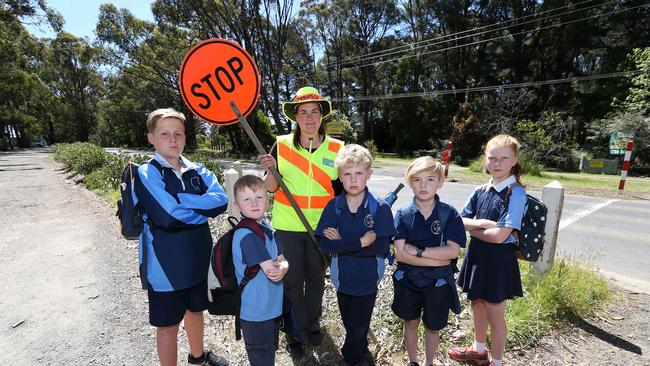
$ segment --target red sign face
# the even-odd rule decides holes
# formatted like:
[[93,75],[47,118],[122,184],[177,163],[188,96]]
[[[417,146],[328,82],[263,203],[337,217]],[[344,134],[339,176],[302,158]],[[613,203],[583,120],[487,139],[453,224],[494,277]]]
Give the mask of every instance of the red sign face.
[[260,94],[260,78],[256,64],[250,55],[239,45],[231,41],[220,39],[209,39],[198,44],[187,53],[181,65],[179,76],[181,94],[186,104],[194,114],[209,123],[226,126],[238,122],[238,118],[230,106],[230,102],[234,101],[244,116],[250,114],[256,105]]

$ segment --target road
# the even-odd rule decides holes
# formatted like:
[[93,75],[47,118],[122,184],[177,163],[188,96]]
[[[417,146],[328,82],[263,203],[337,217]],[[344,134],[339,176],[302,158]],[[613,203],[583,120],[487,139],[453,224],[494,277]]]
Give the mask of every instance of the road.
[[[572,258],[601,270],[605,276],[620,286],[629,290],[650,294],[650,222],[648,216],[650,209],[650,201],[636,200],[617,200],[576,195],[566,195],[558,236],[557,255]],[[439,192],[442,199],[460,210],[473,189],[474,185],[447,182]],[[403,179],[384,175],[373,175],[369,184],[371,190],[382,196],[395,188]],[[394,207],[398,207],[414,197],[409,188],[405,187],[400,193]],[[535,196],[540,197],[542,192],[530,192]]]

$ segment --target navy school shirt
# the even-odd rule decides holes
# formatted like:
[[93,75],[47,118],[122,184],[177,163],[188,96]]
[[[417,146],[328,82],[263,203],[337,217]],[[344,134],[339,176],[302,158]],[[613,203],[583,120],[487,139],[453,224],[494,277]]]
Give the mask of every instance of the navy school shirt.
[[141,265],[146,257],[146,277],[154,291],[167,292],[193,287],[207,278],[212,239],[207,220],[224,212],[227,207],[227,196],[219,184],[215,175],[201,164],[195,164],[181,156],[182,172],[177,171],[157,152],[153,158],[161,165],[161,170],[150,164],[142,164],[134,178],[135,204],[142,209],[144,224],[139,243],[139,261]]
[[[436,193],[435,199],[436,203],[432,213],[426,220],[417,208],[415,199],[399,208],[395,216],[395,223],[396,231],[395,240],[405,239],[406,243],[423,249],[429,247],[445,246],[447,240],[455,241],[460,247],[465,247],[466,241],[466,234],[462,219],[455,208],[448,204],[450,211],[443,233],[439,219],[439,209],[442,203]],[[393,277],[404,285],[416,291],[427,291],[434,286],[439,287],[448,283],[450,278],[453,279],[453,269],[452,264],[441,267],[423,267],[399,262]],[[402,216],[410,211],[413,217],[412,229],[410,223],[403,223]]]
[[[495,221],[498,228],[508,227],[516,230],[520,230],[523,217],[526,207],[527,198],[524,188],[520,186],[514,187],[509,198],[508,208],[505,207],[505,196],[508,190],[507,188],[516,183],[515,176],[510,176],[501,182],[495,185],[489,183],[474,189],[460,215],[465,218],[486,219]],[[503,243],[506,244],[516,244],[516,239],[512,233]],[[472,237],[470,241],[480,241],[479,239]]]
[[[384,201],[372,196],[366,187],[364,198],[356,213],[351,213],[345,198],[345,190],[342,194],[342,199],[338,200],[338,208],[336,197],[329,201],[322,214],[315,233],[320,237],[320,246],[324,252],[332,254],[332,260],[330,265],[331,279],[338,291],[344,294],[355,296],[363,296],[376,293],[379,283],[383,277],[385,266],[385,255],[388,249],[390,237],[394,234],[392,211]],[[376,234],[376,241],[368,247],[361,248],[360,238],[369,230],[374,230]],[[343,240],[329,240],[322,234],[327,227],[337,228]],[[374,199],[377,203],[377,209],[375,215],[371,215],[368,199]]]

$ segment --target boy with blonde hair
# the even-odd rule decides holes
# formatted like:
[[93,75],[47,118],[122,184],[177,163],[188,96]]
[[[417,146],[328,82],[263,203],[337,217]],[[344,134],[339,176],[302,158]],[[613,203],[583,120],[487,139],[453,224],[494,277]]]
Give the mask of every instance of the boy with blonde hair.
[[452,206],[440,201],[437,192],[444,184],[444,166],[429,156],[417,158],[407,169],[404,179],[414,192],[413,200],[397,210],[395,217],[396,236],[394,241],[395,257],[398,264],[393,276],[394,289],[393,312],[404,321],[404,339],[409,359],[409,366],[418,366],[417,332],[421,318],[425,326],[424,340],[425,348],[425,366],[431,366],[438,350],[439,340],[439,331],[446,326],[449,310],[460,313],[460,306],[453,276],[455,265],[454,261],[458,257],[461,246],[465,247],[466,237],[462,219]]
[[371,166],[372,158],[368,150],[360,145],[353,144],[342,147],[335,161],[339,176],[345,191],[328,202],[315,233],[320,237],[320,245],[323,251],[331,254],[332,258],[330,266],[331,280],[337,290],[337,298],[343,324],[346,331],[345,341],[341,350],[343,357],[340,365],[353,365],[365,360],[367,364],[374,365],[374,361],[368,349],[367,336],[379,284],[383,277],[385,255],[389,245],[389,239],[394,233],[392,222],[392,212],[386,203],[369,192],[366,186],[372,174]]
[[137,206],[142,210],[143,226],[139,244],[140,274],[148,290],[149,320],[151,325],[157,327],[157,351],[161,366],[177,365],[177,348],[179,325],[183,320],[190,347],[189,364],[212,365],[227,365],[226,360],[211,351],[204,352],[203,345],[204,324],[203,311],[207,309],[207,278],[212,240],[208,219],[224,212],[227,207],[227,196],[219,184],[215,175],[201,164],[192,162],[182,156],[185,145],[185,116],[171,107],[152,111],[147,118],[148,140],[156,149],[154,158],[148,163],[139,166],[133,186]]

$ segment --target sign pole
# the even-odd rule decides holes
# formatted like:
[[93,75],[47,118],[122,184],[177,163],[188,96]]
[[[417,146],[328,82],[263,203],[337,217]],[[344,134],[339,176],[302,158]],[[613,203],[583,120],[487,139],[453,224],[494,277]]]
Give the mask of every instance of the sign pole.
[[[316,240],[314,231],[295,200],[295,199],[284,182],[281,176],[276,168],[271,168],[270,171],[282,189],[286,194],[290,202],[292,207],[298,216],[307,231],[311,240],[324,261],[327,263],[328,259],[321,250],[317,241]],[[267,154],[252,129],[234,101],[230,101],[230,105],[250,139],[258,150],[259,154],[263,155]]]
[[631,154],[634,144],[633,140],[629,140],[627,143],[626,150],[624,157],[624,160],[621,171],[621,175],[618,190],[618,194],[622,194],[624,189],[627,172],[629,170]]

